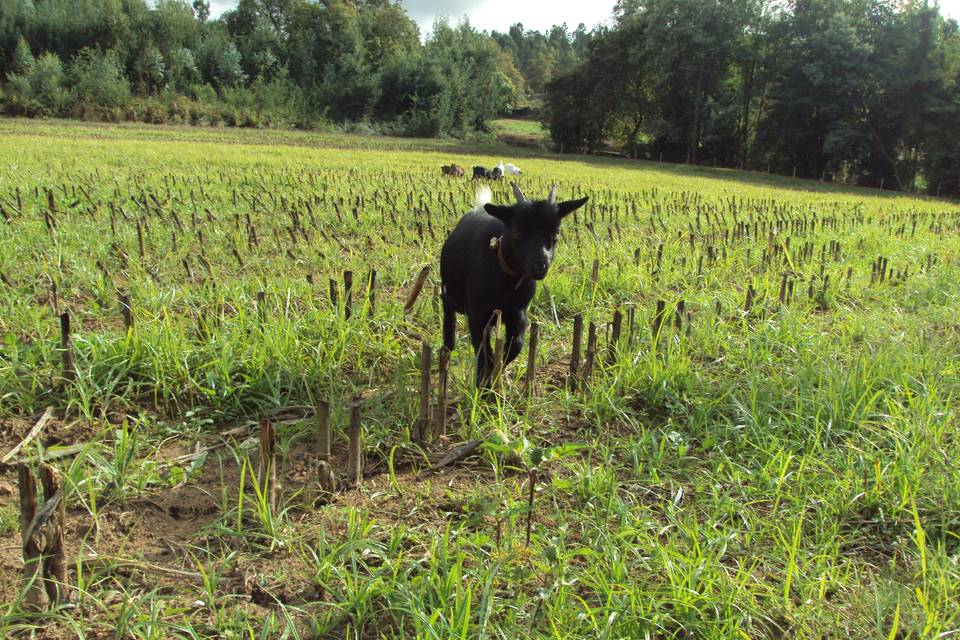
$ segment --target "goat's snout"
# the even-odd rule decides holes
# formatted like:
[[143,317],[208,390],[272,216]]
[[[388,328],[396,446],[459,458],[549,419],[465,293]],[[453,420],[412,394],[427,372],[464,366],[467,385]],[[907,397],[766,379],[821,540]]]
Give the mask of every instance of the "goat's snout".
[[544,256],[532,262],[529,269],[531,276],[538,281],[544,279],[547,274],[550,264],[550,260]]

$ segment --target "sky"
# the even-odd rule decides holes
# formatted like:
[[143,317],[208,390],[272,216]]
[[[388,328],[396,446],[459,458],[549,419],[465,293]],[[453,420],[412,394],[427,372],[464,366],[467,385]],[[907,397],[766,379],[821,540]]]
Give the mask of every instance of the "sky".
[[[421,32],[424,36],[430,31],[436,16],[447,16],[454,25],[465,16],[476,29],[505,31],[516,22],[522,23],[525,28],[541,31],[565,22],[572,31],[582,21],[589,29],[611,17],[615,0],[582,0],[578,2],[567,0],[401,0],[402,5],[413,19],[420,25]],[[211,14],[215,17],[236,5],[236,0],[210,0]]]
[[[466,16],[474,27],[483,31],[505,31],[513,24],[519,22],[527,29],[542,31],[556,24],[566,23],[569,29],[574,30],[581,21],[588,29],[611,18],[615,0],[401,0],[401,4],[420,26],[422,36],[429,32],[436,17],[445,16],[454,24]],[[941,9],[944,14],[960,20],[960,0],[940,0]],[[216,16],[236,5],[236,0],[211,0],[211,14]]]

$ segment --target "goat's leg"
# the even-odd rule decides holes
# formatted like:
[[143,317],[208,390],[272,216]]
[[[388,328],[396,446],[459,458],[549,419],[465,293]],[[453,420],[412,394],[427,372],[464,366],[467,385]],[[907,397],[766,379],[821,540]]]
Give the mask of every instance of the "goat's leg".
[[456,312],[452,305],[444,299],[443,304],[443,343],[447,350],[452,352],[455,348],[456,336],[456,325],[457,319]]
[[493,356],[490,346],[487,326],[490,318],[490,314],[467,314],[473,347],[477,358],[476,377],[476,385],[478,389],[486,389],[489,385],[489,381],[493,368]]
[[504,357],[504,367],[514,360],[519,354],[523,346],[525,333],[528,325],[527,317],[524,310],[520,310],[516,313],[507,315],[504,319],[506,331],[506,347]]

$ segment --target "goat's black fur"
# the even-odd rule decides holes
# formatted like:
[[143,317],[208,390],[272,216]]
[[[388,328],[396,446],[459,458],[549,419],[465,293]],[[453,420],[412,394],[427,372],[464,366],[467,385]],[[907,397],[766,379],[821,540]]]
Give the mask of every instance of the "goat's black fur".
[[487,386],[494,367],[494,357],[490,347],[488,331],[495,310],[499,310],[506,330],[506,343],[503,366],[507,365],[519,354],[528,322],[526,310],[535,293],[537,280],[545,278],[551,262],[562,219],[586,203],[586,198],[556,203],[553,189],[547,200],[526,201],[518,187],[514,186],[518,201],[515,205],[483,204],[462,218],[448,237],[441,250],[441,272],[444,319],[443,326],[444,346],[451,351],[455,346],[457,312],[467,316],[473,346],[477,356],[476,380],[478,388]]
[[483,179],[498,180],[503,177],[503,173],[499,166],[492,169],[488,169],[482,166],[473,166],[473,179]]

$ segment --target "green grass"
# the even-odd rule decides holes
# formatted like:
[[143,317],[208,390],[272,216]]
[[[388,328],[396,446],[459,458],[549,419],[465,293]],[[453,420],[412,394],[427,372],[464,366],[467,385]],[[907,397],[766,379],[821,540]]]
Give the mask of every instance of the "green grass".
[[504,118],[491,121],[491,127],[496,135],[520,136],[545,141],[547,133],[541,123],[535,120],[528,120]]
[[[66,491],[73,606],[43,617],[22,611],[14,575],[1,586],[0,636],[28,630],[53,637],[650,638],[947,638],[960,628],[958,392],[960,209],[953,203],[734,171],[525,153],[521,183],[527,195],[542,195],[556,181],[560,198],[589,193],[591,203],[564,226],[557,261],[530,308],[541,329],[538,384],[529,398],[520,391],[526,353],[508,369],[506,387],[492,404],[473,398],[470,347],[463,337],[451,361],[452,439],[488,438],[480,456],[431,476],[410,438],[416,418],[420,339],[439,345],[439,318],[433,302],[438,251],[446,233],[473,201],[473,183],[440,177],[439,164],[493,164],[505,150],[491,145],[473,154],[461,143],[280,132],[213,131],[1,120],[0,201],[11,222],[0,224],[0,421],[25,423],[53,404],[64,444],[90,443],[79,455],[57,460]],[[335,469],[344,470],[349,399],[362,392],[364,451],[371,474],[358,490],[324,496],[313,483],[313,405],[330,400]],[[577,391],[565,385],[574,314],[598,325],[598,359],[593,378]],[[282,491],[274,509],[257,483],[256,422],[265,415],[278,426]],[[14,491],[0,493],[0,562],[15,567],[19,540]],[[72,314],[76,380],[62,379],[57,311]],[[353,318],[329,301],[329,285],[353,270]],[[405,295],[424,264],[435,271],[410,317],[402,313]],[[616,307],[636,318],[612,352],[606,335]],[[130,294],[135,326],[123,329],[116,289]],[[658,299],[670,315],[658,336],[650,328]],[[366,306],[367,274],[377,270],[376,309]],[[678,300],[691,315],[678,332],[672,326]],[[890,263],[882,283],[870,273],[879,255]],[[784,273],[794,285],[790,301],[778,301]],[[495,199],[509,199],[508,180],[494,185]],[[57,444],[41,437],[23,455]],[[0,483],[13,488],[16,474],[6,470]]]
[[544,135],[545,131],[542,125],[538,121],[530,120],[503,118],[501,119],[493,120],[491,124],[495,130],[501,130],[519,134],[534,135]]

